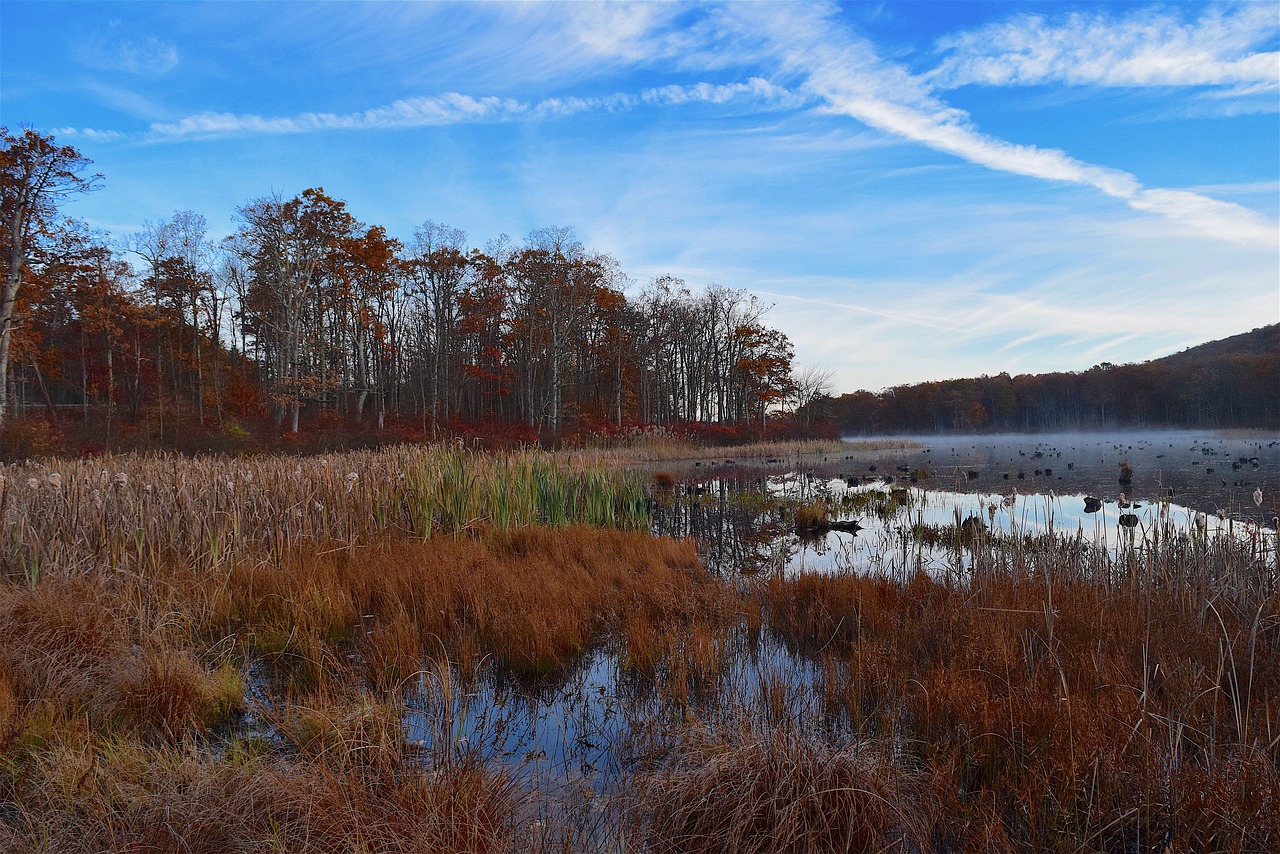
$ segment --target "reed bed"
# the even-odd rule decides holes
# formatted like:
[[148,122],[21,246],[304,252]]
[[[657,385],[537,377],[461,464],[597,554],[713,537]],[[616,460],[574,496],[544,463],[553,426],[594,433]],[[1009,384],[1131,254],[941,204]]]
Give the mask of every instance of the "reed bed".
[[764,441],[735,445],[718,446],[703,444],[672,434],[660,432],[643,432],[617,437],[602,437],[589,447],[573,452],[576,457],[591,460],[607,460],[617,464],[688,461],[712,459],[759,460],[769,459],[791,462],[815,456],[839,457],[864,452],[916,448],[919,444],[906,440],[861,440],[819,439]]
[[561,526],[573,523],[644,529],[648,524],[647,491],[641,477],[532,450],[500,454],[477,453],[457,445],[405,446],[316,457],[188,458],[176,456],[109,456],[86,460],[51,460],[0,468],[0,570],[10,577],[38,578],[41,574],[72,575],[108,570],[146,573],[182,565],[216,572],[262,555],[278,561],[302,548],[362,544],[383,536],[425,539],[433,535],[509,529],[533,525]]
[[910,580],[809,574],[770,581],[762,591],[771,631],[800,654],[821,664],[822,675],[815,685],[826,714],[862,734],[907,742],[932,779],[932,796],[948,816],[934,833],[933,850],[1186,850],[1259,852],[1273,850],[1280,839],[1280,606],[1273,572],[1243,543],[1224,538],[1192,563],[1177,538],[1141,555],[1122,555],[1113,562],[1081,553],[1037,547],[1018,551],[972,542],[982,567],[962,584],[918,574]]

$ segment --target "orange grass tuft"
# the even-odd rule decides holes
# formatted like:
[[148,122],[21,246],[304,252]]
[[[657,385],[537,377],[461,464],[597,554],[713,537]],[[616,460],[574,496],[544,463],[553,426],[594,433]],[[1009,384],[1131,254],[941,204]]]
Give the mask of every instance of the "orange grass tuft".
[[667,766],[641,779],[637,794],[644,804],[636,816],[637,833],[649,851],[688,853],[733,851],[745,854],[811,854],[854,851],[919,850],[935,822],[919,776],[883,746],[863,741],[836,746],[825,740],[780,728],[766,733],[748,729],[728,737],[698,732],[675,751]]
[[762,591],[773,630],[801,651],[822,656],[821,690],[825,707],[867,732],[901,731],[916,747],[934,780],[935,794],[951,816],[945,847],[1056,850],[1134,848],[1168,843],[1181,850],[1263,850],[1280,838],[1280,776],[1277,769],[1280,632],[1276,632],[1280,598],[1274,594],[1252,613],[1223,599],[1213,608],[1182,591],[1125,584],[1109,587],[1078,578],[1058,581],[990,574],[965,587],[940,584],[921,577],[906,585],[868,578],[805,575],[792,580],[773,579]]
[[366,671],[374,684],[391,689],[416,672],[420,656],[441,654],[456,660],[473,659],[477,649],[518,674],[535,677],[558,672],[599,640],[606,629],[620,631],[626,620],[639,617],[652,623],[689,614],[712,600],[698,590],[714,586],[697,560],[693,543],[651,538],[643,533],[572,527],[558,530],[530,529],[495,535],[488,540],[434,539],[426,543],[396,543],[369,550],[299,557],[282,565],[240,564],[226,579],[209,583],[210,625],[221,632],[235,627],[254,636],[257,649],[307,662],[325,654],[320,648],[291,652],[311,637],[321,644],[353,638],[357,624],[371,617],[374,623],[355,640],[365,654]]
[[18,806],[9,809],[0,825],[0,843],[11,852],[143,851],[194,854],[234,854],[276,849],[304,854],[339,851],[421,852],[425,851],[498,852],[530,849],[530,821],[524,796],[509,778],[477,766],[460,767],[446,773],[370,779],[316,760],[282,761],[239,755],[229,762],[186,750],[111,742],[58,747],[39,756],[18,782]]

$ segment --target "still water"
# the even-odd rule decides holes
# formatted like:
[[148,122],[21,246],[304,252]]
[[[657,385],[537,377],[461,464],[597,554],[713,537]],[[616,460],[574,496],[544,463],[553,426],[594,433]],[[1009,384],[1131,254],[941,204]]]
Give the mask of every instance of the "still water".
[[[1117,549],[1138,547],[1169,531],[1251,538],[1271,549],[1280,507],[1280,439],[1255,435],[1238,437],[1179,432],[1107,435],[1074,435],[905,437],[918,447],[898,450],[862,451],[852,447],[825,456],[760,465],[727,460],[698,461],[683,471],[683,481],[655,502],[655,533],[697,538],[703,559],[712,570],[728,575],[769,571],[852,571],[908,575],[918,570],[942,573],[964,569],[963,553],[942,543],[968,525],[979,525],[994,535],[1068,538],[1115,554]],[[793,521],[796,506],[820,505],[838,530],[799,533]]]
[[[1102,497],[1118,497],[1120,492],[1143,501],[1172,496],[1181,505],[1212,515],[1220,509],[1227,513],[1253,511],[1252,491],[1260,487],[1270,499],[1266,505],[1275,508],[1280,481],[1280,436],[1257,434],[1238,436],[1175,431],[1108,434],[1067,433],[984,436],[917,436],[899,437],[920,444],[918,449],[884,453],[863,465],[876,465],[881,472],[888,465],[895,474],[899,465],[930,472],[930,485],[947,486],[961,492],[997,492],[1090,494]],[[1126,461],[1132,470],[1132,481],[1127,484],[1120,483],[1120,465]],[[822,470],[840,473],[826,461]]]

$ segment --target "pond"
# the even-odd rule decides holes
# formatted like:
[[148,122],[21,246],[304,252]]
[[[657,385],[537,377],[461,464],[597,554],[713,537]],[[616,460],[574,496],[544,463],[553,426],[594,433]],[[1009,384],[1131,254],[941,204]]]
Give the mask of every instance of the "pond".
[[[897,472],[899,465],[930,472],[930,484],[965,492],[1006,492],[1015,488],[1021,493],[1085,494],[1115,498],[1122,492],[1141,501],[1170,496],[1189,508],[1214,515],[1221,508],[1227,515],[1254,510],[1252,492],[1259,487],[1274,502],[1280,486],[1280,436],[1261,434],[1213,434],[1185,431],[1102,434],[1078,433],[977,436],[918,436],[900,437],[918,444],[919,448],[888,453],[866,464]],[[1132,475],[1129,483],[1120,483],[1121,464],[1128,462]]]
[[[705,564],[724,575],[765,572],[834,571],[875,572],[904,577],[921,570],[943,574],[967,568],[957,535],[978,525],[991,536],[1075,538],[1113,554],[1176,531],[1274,540],[1274,516],[1280,512],[1280,439],[1183,433],[1077,435],[909,437],[915,448],[851,452],[785,463],[747,464],[732,460],[701,460],[684,467],[671,490],[656,492],[653,530],[660,535],[697,538]],[[795,508],[818,505],[831,526],[797,531]]]

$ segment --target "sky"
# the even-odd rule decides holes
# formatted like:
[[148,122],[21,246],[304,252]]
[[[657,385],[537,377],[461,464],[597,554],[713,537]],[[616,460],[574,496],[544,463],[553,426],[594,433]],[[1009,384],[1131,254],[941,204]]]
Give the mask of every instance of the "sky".
[[1280,320],[1280,4],[1075,2],[653,3],[40,2],[0,0],[0,124],[32,127],[78,148],[105,177],[102,190],[71,201],[63,210],[121,239],[182,209],[204,214],[214,238],[233,232],[235,210],[253,199],[323,186],[359,219],[405,240],[427,219],[463,229],[475,248],[504,233],[518,242],[538,227],[571,226],[588,249],[614,255],[638,292],[659,275],[747,290],[772,307],[765,319],[794,341],[797,365],[830,371],[835,392],[986,374],[1084,370],[1096,364],[1143,361]]

